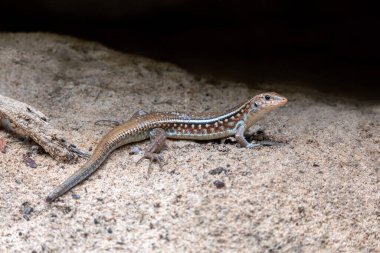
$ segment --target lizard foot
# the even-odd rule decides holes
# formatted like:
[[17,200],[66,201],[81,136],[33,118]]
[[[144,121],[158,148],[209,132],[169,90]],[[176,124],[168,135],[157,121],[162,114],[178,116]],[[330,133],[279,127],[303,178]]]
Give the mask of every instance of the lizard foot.
[[149,164],[146,177],[147,178],[150,176],[152,168],[152,163],[158,163],[159,166],[161,170],[163,166],[163,158],[158,154],[149,152],[145,152],[143,156],[136,162],[136,166],[137,165],[144,159],[148,159],[149,161],[150,159]]

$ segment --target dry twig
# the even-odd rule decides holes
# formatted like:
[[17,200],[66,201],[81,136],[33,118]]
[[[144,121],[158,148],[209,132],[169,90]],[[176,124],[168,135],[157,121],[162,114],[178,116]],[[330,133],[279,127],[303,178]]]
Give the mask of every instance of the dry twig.
[[73,161],[78,156],[88,156],[84,152],[80,151],[76,146],[67,142],[63,136],[64,136],[61,132],[48,123],[48,119],[44,114],[28,104],[0,95],[0,127],[2,122],[3,127],[22,135],[29,137],[39,145],[56,160],[65,161]]

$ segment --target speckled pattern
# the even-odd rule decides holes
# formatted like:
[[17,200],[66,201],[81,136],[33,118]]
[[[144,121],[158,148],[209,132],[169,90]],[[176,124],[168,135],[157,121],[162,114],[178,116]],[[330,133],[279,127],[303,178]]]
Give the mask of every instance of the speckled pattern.
[[[248,84],[197,78],[178,67],[144,58],[115,52],[97,44],[49,34],[0,34],[0,93],[33,105],[48,116],[52,124],[66,133],[66,137],[81,148],[92,152],[99,140],[112,128],[93,124],[98,120],[125,120],[138,110],[200,112],[223,111],[263,91],[276,91],[289,99],[287,105],[273,112],[259,123],[266,134],[254,137],[280,142],[277,146],[252,149],[240,149],[234,140],[228,140],[224,143],[169,140],[167,149],[162,152],[164,166],[153,165],[151,174],[147,176],[149,160],[136,164],[143,154],[129,153],[136,146],[143,150],[148,144],[144,142],[118,148],[91,178],[52,204],[47,204],[44,199],[49,191],[85,163],[84,158],[73,164],[65,164],[52,160],[47,154],[36,152],[33,143],[26,143],[1,130],[0,137],[7,141],[6,154],[0,153],[0,252],[267,252],[380,252],[380,194],[379,179],[380,107],[379,103],[330,96],[304,88],[289,88],[281,82]],[[27,167],[22,158],[28,151],[38,168]]]

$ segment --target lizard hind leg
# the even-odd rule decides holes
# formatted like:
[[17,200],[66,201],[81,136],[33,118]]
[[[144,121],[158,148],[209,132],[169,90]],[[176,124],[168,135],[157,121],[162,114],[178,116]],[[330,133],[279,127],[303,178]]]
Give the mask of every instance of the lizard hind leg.
[[[93,124],[98,125],[111,126],[115,127],[120,125],[124,123],[123,122],[122,120],[98,120]],[[142,110],[138,110],[133,114],[132,115],[129,119],[130,120],[135,118],[138,117],[148,114],[146,111]]]
[[130,120],[131,119],[142,116],[147,114],[149,113],[145,111],[141,109],[137,111],[131,116]]
[[139,164],[143,159],[149,159],[150,163],[148,169],[148,176],[150,175],[152,162],[157,162],[161,168],[162,166],[163,159],[158,153],[166,146],[165,141],[167,137],[165,130],[161,128],[155,128],[150,131],[150,139],[151,141],[148,147],[145,149],[143,157],[139,159],[135,164]]

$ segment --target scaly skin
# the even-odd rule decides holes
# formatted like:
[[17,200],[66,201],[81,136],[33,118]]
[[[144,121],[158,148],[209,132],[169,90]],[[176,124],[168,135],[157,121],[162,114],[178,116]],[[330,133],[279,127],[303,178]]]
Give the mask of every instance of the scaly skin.
[[[252,125],[277,107],[283,106],[288,101],[285,97],[273,92],[268,92],[256,96],[244,103],[231,109],[224,113],[214,113],[190,114],[175,112],[166,112],[142,113],[133,117],[125,123],[115,128],[103,137],[97,146],[90,159],[76,172],[68,178],[51,192],[46,199],[47,202],[51,202],[68,191],[91,175],[115,149],[123,145],[148,139],[153,129],[163,129],[164,136],[158,140],[164,141],[166,137],[173,139],[209,140],[225,138],[231,136],[235,136],[238,142],[244,147],[252,148],[258,145],[246,141],[244,134]],[[157,147],[162,147],[160,143]]]

